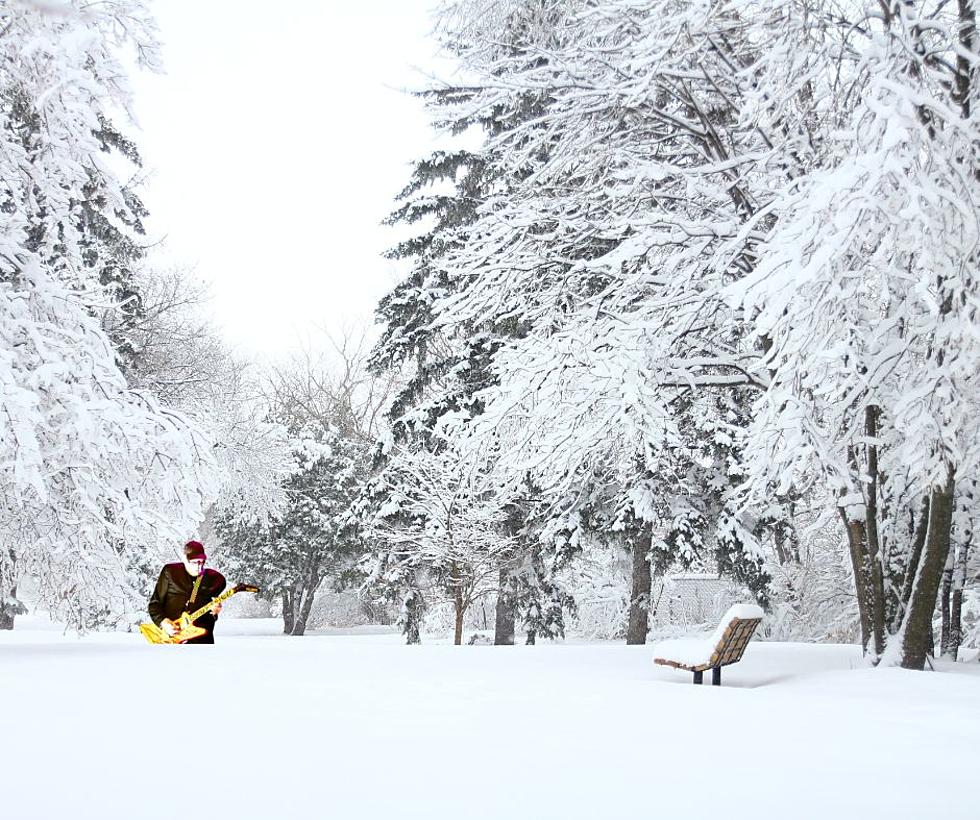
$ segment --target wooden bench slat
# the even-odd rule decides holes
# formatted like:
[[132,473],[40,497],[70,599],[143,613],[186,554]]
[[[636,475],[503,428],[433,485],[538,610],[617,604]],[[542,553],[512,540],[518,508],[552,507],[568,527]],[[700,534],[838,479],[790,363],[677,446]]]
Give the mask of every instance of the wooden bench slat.
[[741,660],[746,648],[756,629],[761,622],[761,618],[744,619],[740,618],[733,618],[729,623],[706,663],[691,665],[665,658],[653,658],[656,664],[698,673],[711,669],[719,669],[723,666],[734,664]]

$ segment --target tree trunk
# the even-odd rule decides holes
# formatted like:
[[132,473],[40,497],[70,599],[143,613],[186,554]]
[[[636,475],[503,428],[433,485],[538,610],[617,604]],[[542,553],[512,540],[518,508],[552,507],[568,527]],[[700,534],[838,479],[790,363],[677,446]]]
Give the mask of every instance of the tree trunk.
[[949,643],[947,649],[943,654],[944,658],[955,662],[958,657],[958,651],[962,641],[962,608],[963,590],[954,586],[951,597],[951,609],[949,639]]
[[798,551],[794,543],[788,528],[777,522],[772,530],[773,534],[773,544],[776,554],[778,563],[782,566],[788,565],[795,560],[796,563],[799,563]]
[[19,609],[16,603],[17,586],[13,585],[9,590],[0,589],[0,630],[10,630],[14,629],[15,619]]
[[306,622],[304,615],[304,609],[308,618],[310,597],[309,588],[305,586],[298,586],[294,591],[294,606],[295,616],[290,634],[292,636],[302,636],[305,634]]
[[926,494],[923,500],[919,517],[916,523],[912,547],[905,571],[898,611],[896,620],[891,631],[897,631],[903,621],[911,595],[925,543],[929,521],[930,495]]
[[872,642],[872,623],[869,603],[868,586],[868,581],[865,570],[865,538],[864,525],[863,521],[850,519],[845,509],[839,505],[838,509],[846,531],[855,587],[855,594],[858,605],[862,648],[866,655]]
[[17,600],[17,582],[16,558],[12,549],[8,549],[7,555],[9,562],[7,566],[9,573],[0,573],[0,630],[13,630],[16,615],[24,611]]
[[297,599],[296,603],[298,611],[292,634],[296,636],[301,636],[305,634],[311,612],[321,580],[319,573],[319,562],[316,562],[305,581],[301,598]]
[[903,668],[920,670],[924,668],[928,650],[929,637],[932,633],[932,619],[935,609],[942,575],[949,549],[953,506],[954,478],[952,468],[949,468],[944,486],[931,492],[928,528],[921,562],[912,589],[912,593],[903,623],[903,633],[901,647],[901,664]]
[[499,571],[498,592],[495,616],[495,630],[494,645],[515,645],[515,631],[516,605],[513,586],[513,578],[511,572],[502,566]]
[[463,621],[465,613],[465,606],[462,591],[458,586],[454,591],[455,630],[454,631],[454,645],[458,646],[462,645],[463,625]]
[[[838,510],[846,530],[860,618],[862,647],[865,654],[872,653],[877,660],[884,650],[886,613],[883,573],[878,533],[878,463],[877,448],[872,443],[864,451],[866,463],[862,462],[859,448],[855,446],[848,447],[848,462],[856,475],[860,475],[867,480],[859,485],[863,508],[858,514],[849,510],[844,498],[838,502]],[[865,431],[870,441],[874,441],[878,424],[878,408],[869,405],[865,412]],[[858,494],[841,490],[842,496]]]
[[[879,471],[877,445],[870,442],[867,446],[867,468],[868,483],[866,487],[866,514],[865,531],[867,539],[867,557],[870,600],[872,634],[876,656],[880,657],[885,647],[885,604],[884,578],[878,529],[878,495]],[[879,408],[870,404],[865,411],[865,425],[869,442],[876,441],[879,433]]]
[[953,580],[950,611],[950,628],[948,652],[943,655],[953,661],[957,660],[959,647],[962,641],[962,614],[963,592],[966,581],[971,533],[959,546]]
[[943,658],[948,657],[950,643],[951,613],[951,600],[955,555],[951,548],[948,552],[942,575],[940,598],[941,620],[940,643],[940,653]]
[[299,604],[298,611],[291,635],[296,636],[303,636],[305,632],[317,589],[319,585],[319,577],[314,574],[303,588],[297,602]]
[[956,557],[952,583],[949,650],[948,656],[953,662],[957,660],[959,647],[962,641],[962,615],[963,591],[966,585],[969,559],[973,535],[973,513],[977,496],[978,480],[974,478],[961,484],[961,490],[958,494],[957,509],[960,514],[954,517],[953,535],[956,546]]
[[282,593],[282,606],[283,628],[283,633],[287,635],[291,634],[293,629],[295,618],[293,594],[291,588],[285,588]]
[[526,632],[526,645],[536,645],[536,630],[531,629]]
[[632,585],[626,643],[630,645],[645,644],[649,625],[649,610],[652,582],[649,555],[652,539],[652,533],[649,527],[645,527],[643,533],[636,538],[633,547]]
[[424,603],[421,593],[414,589],[407,594],[403,604],[402,621],[403,632],[406,637],[406,644],[415,645],[421,644],[420,629],[424,611]]

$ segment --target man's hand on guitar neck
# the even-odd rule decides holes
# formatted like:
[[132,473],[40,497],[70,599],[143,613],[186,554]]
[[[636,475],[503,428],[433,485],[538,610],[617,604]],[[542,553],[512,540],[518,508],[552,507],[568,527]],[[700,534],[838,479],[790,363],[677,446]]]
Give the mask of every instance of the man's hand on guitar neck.
[[215,604],[211,612],[216,619],[222,609],[223,604],[219,602]]

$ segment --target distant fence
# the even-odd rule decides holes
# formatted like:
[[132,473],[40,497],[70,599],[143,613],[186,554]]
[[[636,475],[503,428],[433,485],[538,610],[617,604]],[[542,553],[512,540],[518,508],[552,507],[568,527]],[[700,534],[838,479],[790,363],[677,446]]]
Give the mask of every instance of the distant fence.
[[713,628],[730,605],[743,599],[743,590],[741,586],[729,579],[713,574],[686,573],[667,576],[659,584],[655,583],[651,596],[650,623],[652,631],[663,633],[681,632],[709,625]]

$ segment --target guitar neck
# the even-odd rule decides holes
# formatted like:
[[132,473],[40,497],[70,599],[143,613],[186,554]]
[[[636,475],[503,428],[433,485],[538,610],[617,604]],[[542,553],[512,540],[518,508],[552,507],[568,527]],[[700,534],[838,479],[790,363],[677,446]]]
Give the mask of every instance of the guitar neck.
[[195,621],[200,617],[209,612],[217,605],[223,602],[235,594],[236,590],[232,587],[227,589],[208,603],[189,615],[189,619],[191,622]]

